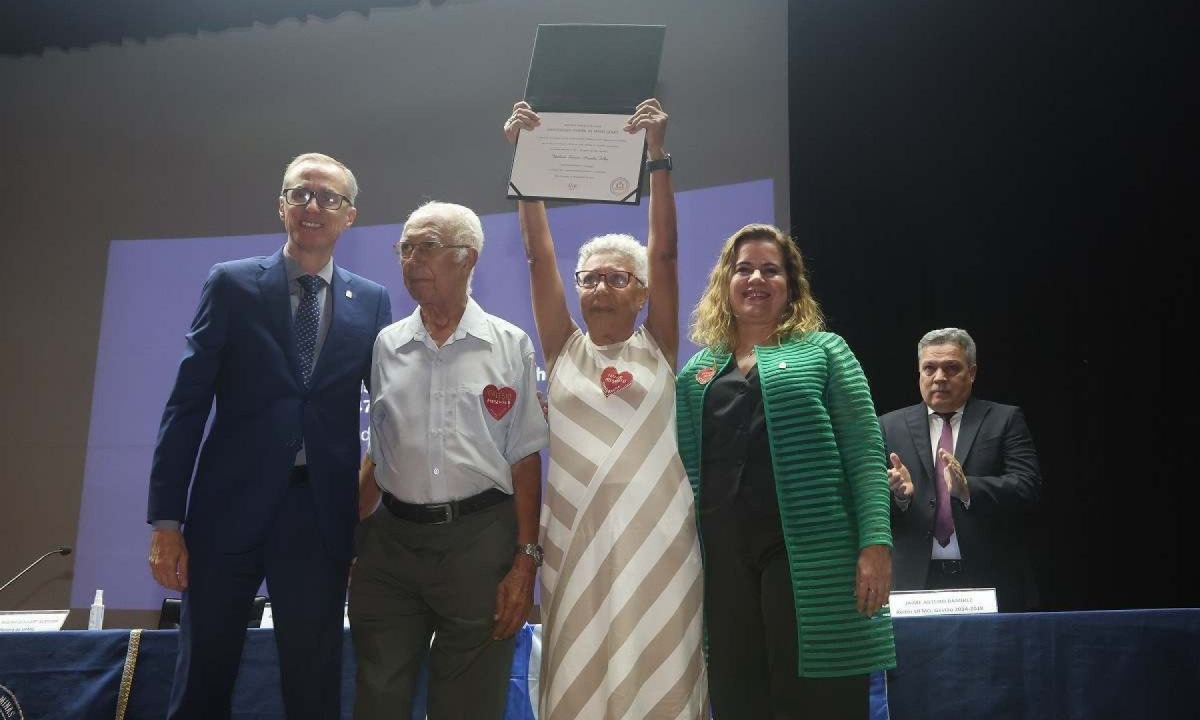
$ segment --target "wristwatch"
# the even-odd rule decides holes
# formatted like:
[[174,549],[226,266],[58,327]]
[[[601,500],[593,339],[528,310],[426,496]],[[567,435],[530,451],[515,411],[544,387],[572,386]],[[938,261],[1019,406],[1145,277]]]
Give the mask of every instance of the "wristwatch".
[[648,172],[652,172],[656,170],[664,169],[668,171],[673,171],[673,164],[671,154],[665,154],[663,158],[655,160],[648,160],[646,163],[646,168]]
[[543,563],[544,557],[543,548],[539,545],[531,543],[527,544],[520,544],[516,545],[516,552],[528,555],[532,557],[537,567],[541,567]]

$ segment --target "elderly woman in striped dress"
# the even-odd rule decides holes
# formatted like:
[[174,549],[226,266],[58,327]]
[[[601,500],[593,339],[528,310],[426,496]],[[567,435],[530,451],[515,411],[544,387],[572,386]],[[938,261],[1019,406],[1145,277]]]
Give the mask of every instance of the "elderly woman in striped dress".
[[[569,312],[545,209],[540,201],[519,201],[519,214],[529,265],[533,311],[548,370],[550,462],[540,528],[546,559],[541,571],[542,659],[539,706],[541,719],[609,718],[694,720],[707,717],[707,682],[702,650],[702,571],[692,495],[678,452],[675,431],[674,371],[678,345],[675,206],[664,144],[667,118],[657,99],[641,102],[626,124],[626,132],[645,132],[650,171],[648,248],[628,236],[604,235],[581,247],[574,281],[586,330],[577,327]],[[536,132],[540,119],[530,105],[519,101],[505,124],[506,137],[514,143],[519,132]],[[644,307],[647,319],[639,328],[636,320]]]

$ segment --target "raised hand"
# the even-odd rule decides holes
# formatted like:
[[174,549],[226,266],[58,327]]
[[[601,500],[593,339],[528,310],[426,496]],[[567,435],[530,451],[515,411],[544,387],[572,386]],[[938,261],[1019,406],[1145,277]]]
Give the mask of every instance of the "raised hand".
[[647,151],[653,159],[661,156],[665,143],[665,136],[669,116],[663,110],[660,103],[657,99],[652,98],[641,102],[627,121],[624,131],[632,133],[644,128],[646,132]]
[[510,144],[515,144],[520,130],[532,130],[540,125],[540,118],[527,102],[519,101],[514,104],[512,113],[506,120],[503,126],[503,130],[506,138]]

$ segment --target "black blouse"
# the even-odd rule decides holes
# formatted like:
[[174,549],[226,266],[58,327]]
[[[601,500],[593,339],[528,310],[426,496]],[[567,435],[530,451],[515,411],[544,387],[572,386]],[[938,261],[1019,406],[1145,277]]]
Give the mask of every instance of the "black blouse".
[[779,517],[778,505],[761,389],[756,366],[744,377],[735,362],[730,362],[725,370],[711,381],[712,385],[706,393],[704,404],[700,508],[702,513],[724,506],[737,499],[748,509],[760,515]]

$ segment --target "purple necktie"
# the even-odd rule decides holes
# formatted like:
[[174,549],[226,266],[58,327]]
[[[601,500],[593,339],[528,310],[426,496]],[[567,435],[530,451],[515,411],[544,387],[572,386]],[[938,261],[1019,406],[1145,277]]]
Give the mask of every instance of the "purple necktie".
[[941,449],[953,455],[954,447],[953,432],[950,420],[956,413],[934,413],[943,419],[942,429],[938,443],[938,453],[935,459],[935,471],[936,507],[934,529],[934,536],[942,547],[946,547],[954,530],[954,523],[952,514],[950,493],[945,482],[946,463],[941,459]]

